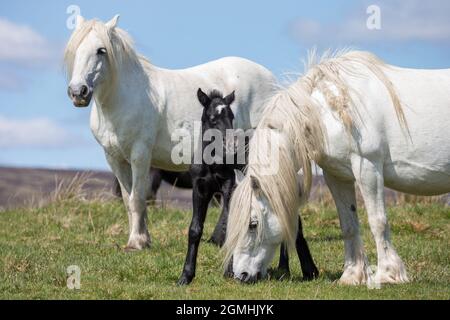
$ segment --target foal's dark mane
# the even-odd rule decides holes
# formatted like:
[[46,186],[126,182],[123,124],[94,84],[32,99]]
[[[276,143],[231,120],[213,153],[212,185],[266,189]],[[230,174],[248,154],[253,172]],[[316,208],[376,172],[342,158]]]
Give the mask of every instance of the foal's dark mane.
[[211,100],[218,99],[222,99],[220,100],[224,99],[224,98],[223,94],[219,91],[215,89],[213,89],[208,95]]

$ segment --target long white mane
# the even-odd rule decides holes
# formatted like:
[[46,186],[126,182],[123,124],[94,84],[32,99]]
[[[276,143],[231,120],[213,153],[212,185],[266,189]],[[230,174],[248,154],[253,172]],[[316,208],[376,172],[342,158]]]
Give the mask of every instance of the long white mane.
[[[269,101],[268,105],[249,145],[249,161],[246,177],[236,188],[231,199],[226,242],[224,246],[226,266],[229,261],[235,248],[243,241],[250,222],[252,185],[252,177],[257,179],[261,189],[281,224],[284,240],[293,248],[297,231],[298,208],[300,204],[307,200],[310,192],[312,177],[311,161],[319,161],[326,145],[324,128],[315,102],[310,96],[315,88],[321,90],[331,108],[335,110],[347,129],[351,131],[353,119],[348,105],[355,105],[350,96],[352,89],[341,77],[344,73],[358,77],[362,75],[362,70],[369,70],[384,84],[390,95],[399,121],[405,128],[407,127],[398,96],[393,85],[383,72],[384,63],[371,53],[354,51],[348,52],[344,51],[331,55],[326,55],[319,59],[314,53],[310,57],[310,62],[304,76],[287,88],[281,90]],[[270,141],[279,145],[279,170],[277,174],[267,175],[261,174],[261,163],[266,163],[270,150],[270,144],[266,143],[272,130],[277,138]],[[259,222],[257,232],[257,239],[264,239],[264,226]],[[299,186],[297,180],[297,172],[300,168],[303,172],[303,184]],[[339,90],[337,95],[328,89],[331,82]],[[263,223],[262,212],[255,211],[259,216],[258,221]]]
[[84,22],[74,30],[66,46],[64,56],[64,62],[67,75],[69,79],[72,77],[75,55],[80,45],[90,32],[95,32],[104,45],[108,53],[108,60],[111,72],[111,83],[115,83],[117,79],[119,66],[126,64],[129,67],[139,69],[143,68],[146,73],[149,73],[152,67],[149,61],[143,56],[136,53],[132,39],[125,31],[117,27],[110,29],[101,21],[94,19]]

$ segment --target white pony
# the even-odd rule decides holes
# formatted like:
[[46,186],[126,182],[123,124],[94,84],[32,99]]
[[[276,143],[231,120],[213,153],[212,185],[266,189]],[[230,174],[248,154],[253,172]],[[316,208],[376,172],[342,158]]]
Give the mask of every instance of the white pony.
[[104,149],[108,163],[120,182],[122,193],[129,217],[130,232],[127,249],[141,249],[150,245],[150,239],[146,223],[146,199],[148,176],[150,165],[163,169],[175,171],[186,171],[189,167],[189,163],[175,164],[171,157],[172,149],[178,142],[171,139],[172,133],[178,129],[187,130],[191,137],[198,140],[198,134],[194,130],[194,121],[200,121],[202,109],[196,95],[198,88],[203,88],[207,90],[219,89],[225,92],[236,90],[236,99],[232,106],[235,117],[234,126],[245,130],[256,127],[263,110],[264,103],[274,92],[274,77],[269,71],[260,65],[241,58],[229,57],[184,70],[168,70],[155,67],[147,60],[134,51],[131,40],[125,32],[117,27],[118,15],[106,23],[95,20],[85,21],[80,15],[77,19],[77,25],[67,45],[65,52],[65,62],[70,82],[67,92],[76,107],[88,106],[93,97],[94,101],[92,105],[90,124],[94,136]]
[[[403,192],[422,195],[436,195],[450,192],[450,70],[412,70],[387,65],[369,53],[355,51],[336,55],[311,66],[302,78],[286,89],[275,95],[269,104],[250,142],[248,171],[236,189],[231,200],[227,236],[225,245],[226,263],[233,257],[233,269],[236,278],[253,277],[259,273],[264,275],[278,245],[284,240],[292,243],[296,231],[299,200],[298,193],[302,191],[303,201],[307,198],[311,181],[311,159],[323,169],[325,178],[337,206],[345,248],[345,263],[340,282],[346,284],[360,284],[370,280],[379,283],[400,283],[408,281],[404,265],[391,243],[384,199],[384,186]],[[359,232],[355,194],[355,181],[361,191],[368,214],[371,231],[375,239],[378,257],[377,273],[372,278]],[[277,160],[270,158],[267,140],[272,135],[271,143],[279,147],[279,171],[275,174],[263,174],[264,164]],[[297,185],[296,172],[302,169],[304,174],[303,189]]]

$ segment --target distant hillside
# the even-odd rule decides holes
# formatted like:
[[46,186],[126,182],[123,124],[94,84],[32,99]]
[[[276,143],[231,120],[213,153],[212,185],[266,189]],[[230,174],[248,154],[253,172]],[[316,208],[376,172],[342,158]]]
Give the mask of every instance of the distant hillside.
[[[34,206],[40,203],[44,199],[48,199],[61,183],[69,183],[78,175],[82,175],[87,178],[83,188],[87,197],[96,197],[100,195],[104,198],[115,198],[112,191],[114,175],[110,172],[100,171],[35,169],[4,167],[0,167],[0,211],[5,209],[23,206]],[[158,193],[158,198],[157,203],[164,206],[166,205],[183,209],[191,209],[191,190],[179,189],[165,183],[163,183]],[[424,202],[443,201],[450,204],[450,196],[436,197],[429,198],[409,196],[386,189],[387,200],[391,203],[394,202]],[[322,176],[315,176],[311,197],[311,201],[318,201],[333,204],[333,201],[326,186]]]
[[[61,183],[69,183],[78,175],[82,175],[87,177],[86,182],[82,187],[88,197],[95,197],[100,195],[104,198],[114,198],[113,191],[113,181],[114,177],[111,172],[99,171],[63,170],[39,169],[0,167],[0,210],[24,206],[33,206],[43,199],[48,199]],[[163,183],[158,194],[158,202],[167,204],[186,209],[190,208],[190,204],[191,194],[190,190],[182,190]]]

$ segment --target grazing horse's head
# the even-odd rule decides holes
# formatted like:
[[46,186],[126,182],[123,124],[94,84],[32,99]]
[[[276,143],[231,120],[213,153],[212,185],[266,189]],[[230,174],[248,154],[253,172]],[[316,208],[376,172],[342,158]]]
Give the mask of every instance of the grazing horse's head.
[[233,129],[233,125],[234,115],[230,105],[234,102],[235,96],[234,90],[232,93],[225,97],[218,91],[214,90],[208,95],[199,88],[197,92],[198,99],[203,107],[202,122],[202,130],[204,134],[209,130],[219,131],[223,139],[225,149],[235,150],[235,145],[234,136],[230,137],[234,139],[227,139],[231,136],[227,134],[227,130]]
[[115,44],[113,40],[120,37],[119,32],[116,28],[119,16],[117,15],[107,23],[105,23],[95,20],[86,21],[80,16],[77,17],[77,22],[76,27],[67,45],[64,58],[69,78],[68,95],[76,107],[85,107],[89,105],[95,90],[107,81],[114,81],[114,69],[116,61],[117,49],[120,43]]
[[[249,159],[245,177],[236,172],[237,184],[230,201],[226,240],[224,245],[225,257],[225,266],[229,266],[231,261],[234,277],[245,283],[251,283],[263,278],[267,275],[268,269],[277,249],[282,242],[287,243],[290,247],[294,247],[298,226],[298,207],[302,199],[300,191],[304,189],[298,181],[298,173],[292,164],[295,160],[292,156],[292,149],[290,145],[290,137],[276,128],[262,127],[261,123],[255,131],[249,145]],[[279,125],[284,126],[288,125],[287,120]],[[272,168],[272,164],[277,164]]]

